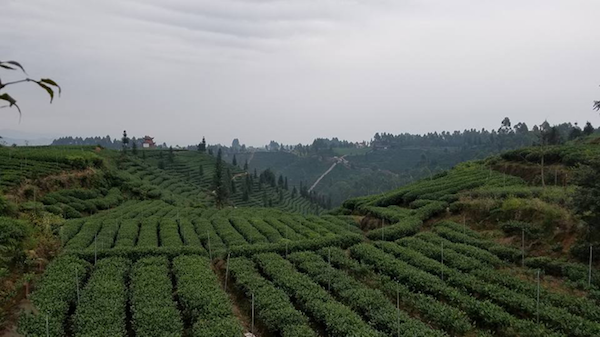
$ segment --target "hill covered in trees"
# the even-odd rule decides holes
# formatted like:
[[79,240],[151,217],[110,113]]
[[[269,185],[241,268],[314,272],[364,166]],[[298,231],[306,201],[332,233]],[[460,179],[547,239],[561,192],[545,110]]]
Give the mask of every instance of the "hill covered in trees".
[[568,123],[552,126],[547,122],[530,127],[523,123],[512,124],[507,117],[502,122],[498,130],[469,130],[450,132],[434,132],[421,135],[377,133],[370,142],[353,143],[336,139],[316,139],[311,145],[282,145],[272,141],[262,152],[242,152],[233,148],[224,149],[231,161],[235,153],[238,162],[248,161],[250,169],[264,170],[268,168],[289,178],[290,183],[311,186],[335,163],[343,156],[343,161],[337,165],[315,186],[314,192],[331,198],[333,206],[339,205],[348,198],[364,195],[380,193],[396,188],[421,178],[434,175],[465,161],[485,158],[490,155],[525,146],[545,144],[559,144],[595,133],[594,127],[589,123],[582,127]]

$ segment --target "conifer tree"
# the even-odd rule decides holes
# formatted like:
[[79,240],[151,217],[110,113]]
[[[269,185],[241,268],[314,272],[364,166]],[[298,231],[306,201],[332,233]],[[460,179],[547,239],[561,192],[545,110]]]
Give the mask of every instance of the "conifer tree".
[[251,193],[252,189],[252,184],[251,177],[250,175],[246,175],[245,178],[245,191],[249,194]]
[[129,142],[129,138],[128,138],[126,130],[124,130],[123,133],[122,140],[121,138],[122,144],[122,149],[123,153],[127,153],[126,152]]
[[222,208],[227,202],[227,188],[224,184],[222,154],[221,149],[219,149],[217,155],[214,174],[213,179],[213,187],[215,198],[215,206],[218,208]]
[[245,172],[246,171],[247,172],[249,168],[248,161],[249,160],[246,160],[243,168]]
[[237,159],[235,153],[233,157],[232,164],[233,166],[237,166]]
[[172,146],[169,147],[168,157],[168,161],[171,163],[175,162],[174,161],[174,152]]
[[202,141],[198,146],[198,151],[202,153],[206,153],[206,145],[205,136],[204,138],[203,136]]
[[278,180],[277,185],[279,188],[283,188],[284,184],[284,180],[282,175],[279,175],[279,176]]
[[583,130],[583,134],[586,136],[588,136],[594,133],[595,130],[591,123],[588,121],[585,126]]
[[292,198],[296,198],[297,196],[297,191],[296,186],[294,186],[292,192]]
[[288,179],[289,178],[285,177],[284,188],[285,190],[289,190],[288,187]]

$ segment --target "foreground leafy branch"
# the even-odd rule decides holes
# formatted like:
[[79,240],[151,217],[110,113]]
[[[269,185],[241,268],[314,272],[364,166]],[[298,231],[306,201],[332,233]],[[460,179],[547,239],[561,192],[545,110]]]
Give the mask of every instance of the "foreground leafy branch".
[[[50,96],[50,103],[52,103],[55,94],[55,90],[58,89],[58,95],[60,96],[62,89],[56,82],[51,79],[47,78],[43,78],[39,80],[35,80],[28,77],[27,78],[10,82],[3,83],[0,77],[0,90],[1,90],[8,86],[20,83],[31,82],[35,83],[46,91]],[[8,102],[8,105],[0,106],[0,108],[12,107],[16,107],[21,117],[21,109],[17,104],[17,100],[7,93],[5,92],[0,94],[0,100]],[[24,68],[21,64],[15,61],[0,61],[0,68],[11,70],[20,70],[27,75],[27,73]]]

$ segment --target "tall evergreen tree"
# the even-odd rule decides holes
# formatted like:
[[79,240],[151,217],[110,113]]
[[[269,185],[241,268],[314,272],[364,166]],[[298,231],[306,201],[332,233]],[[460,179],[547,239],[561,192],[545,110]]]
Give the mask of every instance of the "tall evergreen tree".
[[203,136],[202,141],[199,145],[198,143],[198,151],[202,153],[206,153],[206,145],[205,136],[204,138]]
[[583,130],[583,134],[587,136],[588,136],[594,133],[595,130],[591,123],[588,121],[585,126]]
[[292,190],[292,198],[296,198],[297,194],[297,190],[295,185]]
[[169,148],[168,157],[168,161],[171,163],[175,162],[174,161],[174,151],[171,145]]
[[286,190],[288,190],[288,179],[289,178],[285,177],[284,188]]
[[128,138],[126,130],[124,130],[123,133],[122,140],[121,138],[122,145],[122,149],[123,153],[125,153],[127,149],[129,142],[129,138]]
[[249,167],[248,162],[248,160],[246,160],[243,168],[245,172],[246,171],[247,172]]
[[227,201],[227,186],[224,185],[223,169],[222,154],[221,149],[219,149],[217,155],[214,174],[213,179],[213,187],[215,198],[215,205],[217,208],[221,208],[226,205]]
[[282,175],[279,175],[279,176],[278,180],[277,185],[279,188],[283,188],[284,186],[284,180]]
[[233,157],[232,164],[233,166],[237,166],[237,159],[235,153]]
[[569,140],[573,140],[578,138],[582,136],[583,134],[583,133],[580,127],[576,123],[574,127],[571,130],[568,137]]

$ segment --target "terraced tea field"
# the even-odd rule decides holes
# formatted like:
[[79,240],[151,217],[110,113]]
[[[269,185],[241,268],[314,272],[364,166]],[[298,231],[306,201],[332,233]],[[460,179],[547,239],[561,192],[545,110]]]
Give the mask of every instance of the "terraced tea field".
[[[202,202],[185,202],[185,198],[201,198],[196,192],[205,191],[208,182],[185,168],[200,157],[175,162],[170,169],[154,169],[151,163],[132,161],[125,165],[126,174],[137,178],[135,186],[152,187],[177,196],[178,200],[127,200],[117,206],[85,217],[68,220],[59,231],[63,253],[49,266],[31,298],[36,310],[21,316],[18,329],[26,336],[154,336],[158,335],[177,336],[239,336],[250,331],[259,336],[600,336],[600,275],[595,267],[537,252],[513,236],[522,222],[481,230],[481,224],[464,220],[469,208],[480,203],[499,207],[494,216],[500,218],[513,210],[505,207],[508,199],[513,206],[518,195],[536,198],[537,207],[547,200],[559,206],[568,190],[560,187],[541,190],[519,178],[494,171],[481,162],[463,164],[450,171],[385,194],[348,200],[336,213],[320,216],[286,211],[278,208],[246,207],[209,208]],[[527,226],[527,240],[535,240],[536,223]]]
[[[111,211],[68,222],[61,232],[65,252],[48,269],[43,281],[32,297],[39,314],[23,316],[20,327],[28,336],[92,336],[154,336],[156,331],[179,336],[237,336],[253,329],[258,336],[436,336],[495,334],[505,336],[597,336],[600,332],[600,307],[596,299],[554,284],[559,279],[542,273],[539,289],[537,282],[537,268],[551,272],[540,258],[526,258],[524,268],[520,268],[521,250],[499,244],[460,224],[441,220],[426,230],[397,239],[384,236],[385,241],[368,241],[351,218],[343,216],[306,216],[269,209],[247,208],[216,210],[173,206],[160,201],[126,202]],[[593,287],[600,286],[600,277],[594,273]],[[254,326],[252,322],[252,301],[254,305]]]

